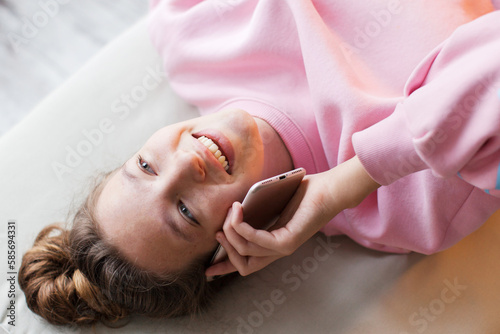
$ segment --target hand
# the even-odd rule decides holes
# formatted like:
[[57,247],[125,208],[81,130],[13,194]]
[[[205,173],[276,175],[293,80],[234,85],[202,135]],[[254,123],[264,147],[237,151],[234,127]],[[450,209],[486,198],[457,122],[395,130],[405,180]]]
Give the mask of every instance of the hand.
[[255,229],[243,221],[243,214],[241,204],[236,201],[229,211],[223,226],[223,232],[217,232],[216,238],[228,253],[228,259],[222,262],[209,267],[206,272],[207,276],[221,275],[236,271],[245,276],[261,269],[276,260],[292,253],[341,211],[347,208],[356,206],[370,193],[379,187],[368,175],[357,158],[355,157],[326,172],[306,176],[283,212],[275,225],[268,230]]

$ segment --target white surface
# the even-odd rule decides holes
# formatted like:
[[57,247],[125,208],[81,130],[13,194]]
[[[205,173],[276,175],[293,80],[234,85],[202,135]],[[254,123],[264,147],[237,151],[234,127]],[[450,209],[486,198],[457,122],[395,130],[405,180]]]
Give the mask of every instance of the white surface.
[[[386,334],[441,333],[467,333],[500,334],[500,292],[498,259],[500,255],[500,214],[477,232],[449,250],[432,256],[383,254],[360,247],[345,237],[327,238],[319,234],[310,240],[292,256],[279,260],[260,272],[245,278],[237,278],[223,290],[207,313],[200,317],[156,320],[134,316],[125,328],[114,330],[98,325],[96,333],[338,333],[344,334],[367,333]],[[142,144],[155,129],[184,118],[196,116],[196,112],[173,95],[163,78],[158,88],[148,91],[144,99],[122,119],[114,111],[125,105],[120,101],[122,95],[140,91],[144,80],[159,68],[160,62],[149,42],[143,21],[105,49],[70,80],[46,99],[20,124],[0,140],[0,152],[3,162],[0,166],[0,242],[2,249],[0,253],[0,333],[92,333],[89,328],[57,327],[49,325],[28,310],[19,286],[15,286],[16,327],[10,326],[7,314],[9,284],[7,280],[7,221],[16,220],[17,270],[23,254],[31,245],[37,233],[44,225],[66,219],[69,204],[75,201],[96,170],[108,170],[120,164]],[[65,163],[69,149],[76,150],[86,138],[82,132],[98,128],[103,119],[109,119],[115,128],[89,150],[89,154],[76,163],[72,173],[58,177],[52,167],[54,162]]]
[[30,112],[37,103],[65,81],[104,46],[146,14],[148,9],[148,2],[132,0],[111,1],[91,0],[81,1],[59,0],[41,0],[37,1],[17,0],[1,0],[0,5],[0,65],[0,137]]

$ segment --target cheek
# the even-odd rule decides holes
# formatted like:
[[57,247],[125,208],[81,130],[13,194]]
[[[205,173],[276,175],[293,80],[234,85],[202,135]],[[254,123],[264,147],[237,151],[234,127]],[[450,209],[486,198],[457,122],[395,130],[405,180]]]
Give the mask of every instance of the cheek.
[[210,191],[202,191],[197,202],[197,206],[202,212],[203,217],[200,221],[205,227],[202,238],[208,237],[214,239],[215,237],[215,233],[221,229],[225,220],[228,211],[234,201],[240,201],[247,191],[240,189],[233,184],[231,187],[218,185],[210,187]]
[[[263,147],[260,145],[248,145],[241,150],[242,158],[247,162],[246,167],[246,172],[254,171],[259,169],[263,163],[264,157]],[[255,175],[250,175],[251,178]]]

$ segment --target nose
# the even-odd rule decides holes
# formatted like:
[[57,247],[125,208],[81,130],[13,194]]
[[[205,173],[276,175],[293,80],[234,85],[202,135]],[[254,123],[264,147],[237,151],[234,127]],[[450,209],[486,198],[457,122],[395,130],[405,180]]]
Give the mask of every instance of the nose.
[[206,177],[206,166],[203,160],[195,153],[182,150],[178,150],[166,156],[162,163],[163,167],[160,176],[161,181],[157,183],[163,196],[169,197],[180,194],[197,193],[200,189],[204,188]]
[[203,183],[205,180],[206,172],[206,167],[205,163],[202,158],[195,153],[186,151],[179,150],[172,156],[170,162],[172,169],[172,177],[186,180],[192,180],[198,183]]

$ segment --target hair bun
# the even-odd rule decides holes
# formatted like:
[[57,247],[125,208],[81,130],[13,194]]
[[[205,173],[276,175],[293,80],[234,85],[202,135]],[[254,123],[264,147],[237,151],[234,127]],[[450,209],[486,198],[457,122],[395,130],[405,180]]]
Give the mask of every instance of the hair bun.
[[[114,318],[110,313],[114,312],[124,316],[117,307],[112,307],[105,297],[100,293],[99,289],[90,283],[80,271],[76,269],[71,258],[69,243],[69,231],[64,229],[57,224],[53,224],[44,228],[38,235],[32,248],[25,253],[19,272],[19,284],[25,294],[28,307],[34,312],[53,324],[75,324],[80,325],[93,323],[99,320],[106,320]],[[58,232],[55,236],[53,232]]]
[[[33,311],[54,324],[63,324],[74,323],[78,317],[76,309],[78,301],[74,284],[71,277],[74,270],[68,249],[68,231],[55,224],[53,224],[44,228],[38,235],[32,248],[25,253],[19,273],[19,283],[21,288],[25,294],[28,307]],[[56,235],[51,235],[52,232],[60,232]]]

